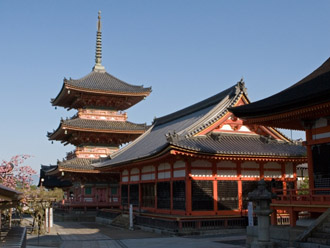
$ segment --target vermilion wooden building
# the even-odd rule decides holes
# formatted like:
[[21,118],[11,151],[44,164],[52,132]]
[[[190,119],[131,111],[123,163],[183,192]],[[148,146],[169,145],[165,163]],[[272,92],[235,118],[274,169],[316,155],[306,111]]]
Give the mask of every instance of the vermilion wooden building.
[[120,172],[121,207],[125,207],[132,203],[139,215],[158,214],[151,216],[153,220],[159,218],[175,218],[179,216],[189,216],[206,220],[211,218],[240,216],[244,215],[247,207],[247,194],[253,190],[260,179],[265,178],[270,186],[271,180],[275,178],[273,185],[280,189],[294,188],[296,183],[296,166],[306,161],[305,147],[295,144],[275,129],[259,125],[244,125],[242,121],[229,112],[228,108],[249,103],[244,83],[241,81],[235,85],[211,97],[184,109],[155,120],[151,128],[130,144],[111,155],[111,159],[94,165],[101,173]]
[[55,168],[49,168],[46,174],[56,176],[71,181],[73,185],[72,187],[66,187],[66,200],[69,201],[71,206],[88,206],[92,207],[118,205],[119,194],[118,189],[119,174],[110,174],[104,173],[100,174],[91,164],[105,158],[114,152],[118,150],[120,145],[130,142],[146,131],[148,127],[144,124],[137,124],[127,121],[127,114],[123,111],[136,104],[150,94],[152,88],[146,88],[129,84],[107,73],[101,62],[102,55],[101,38],[101,31],[100,12],[99,14],[96,48],[96,63],[91,73],[80,79],[64,79],[63,86],[56,98],[51,100],[52,106],[60,106],[69,109],[77,109],[78,113],[70,119],[62,120],[58,128],[52,132],[48,134],[49,140],[61,141],[64,145],[71,144],[76,146],[76,150],[68,154],[66,159],[58,163]]
[[304,211],[309,211],[312,216],[318,213],[320,214],[330,207],[330,167],[329,163],[330,159],[330,59],[329,59],[312,73],[297,83],[285,90],[270,97],[251,104],[231,109],[234,114],[240,118],[244,119],[244,125],[264,125],[276,127],[306,131],[306,140],[305,144],[307,149],[308,160],[309,190],[297,191],[296,189],[292,190],[285,190],[280,194],[280,200],[274,200],[272,205],[275,210],[285,210],[290,213],[291,221],[291,225],[295,225],[299,212]]

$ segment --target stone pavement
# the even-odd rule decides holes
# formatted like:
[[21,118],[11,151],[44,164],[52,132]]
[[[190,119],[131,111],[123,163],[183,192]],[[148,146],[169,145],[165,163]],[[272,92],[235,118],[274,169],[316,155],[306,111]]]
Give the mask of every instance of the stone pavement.
[[58,247],[63,248],[169,248],[167,247],[176,248],[197,248],[201,247],[214,248],[221,248],[225,247],[230,248],[240,248],[245,247],[245,240],[246,238],[244,230],[235,234],[226,233],[209,236],[194,236],[180,237],[164,235],[140,230],[136,230],[132,231],[104,225],[93,223],[63,222],[57,222],[54,226],[49,234],[45,235],[39,237],[39,242],[37,236],[28,235],[27,248],[33,248],[42,247],[47,248],[51,247],[52,248]]

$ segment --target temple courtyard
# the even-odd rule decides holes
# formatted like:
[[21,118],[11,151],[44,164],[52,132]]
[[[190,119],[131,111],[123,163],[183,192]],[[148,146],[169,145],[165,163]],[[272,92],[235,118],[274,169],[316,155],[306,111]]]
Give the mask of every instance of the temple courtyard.
[[220,233],[211,235],[199,236],[190,236],[180,237],[161,234],[147,231],[137,230],[132,231],[111,226],[88,222],[57,222],[54,226],[49,234],[38,237],[34,235],[28,235],[27,240],[27,248],[46,247],[77,248],[142,248],[165,248],[169,247],[173,248],[178,247],[183,248],[187,247],[191,248],[196,247],[206,247],[210,248],[214,247],[221,248],[221,247],[234,248],[245,247],[246,235],[245,229],[228,230],[224,230]]

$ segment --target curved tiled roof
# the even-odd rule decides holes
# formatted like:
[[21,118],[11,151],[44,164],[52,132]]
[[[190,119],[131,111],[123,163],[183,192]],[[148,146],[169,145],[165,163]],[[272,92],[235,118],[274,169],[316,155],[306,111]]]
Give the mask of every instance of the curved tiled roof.
[[321,66],[309,75],[297,83],[282,91],[269,97],[244,106],[240,106],[230,109],[237,117],[248,119],[249,118],[255,118],[269,116],[277,114],[284,113],[294,110],[330,101],[330,58],[321,65]]
[[91,164],[94,162],[95,162],[100,160],[81,158],[74,158],[72,159],[63,161],[58,163],[58,168],[61,169],[75,170],[84,171],[89,171],[94,170],[94,168]]
[[105,91],[121,93],[150,93],[151,88],[145,88],[142,86],[137,86],[129,84],[117,78],[106,72],[97,72],[93,71],[81,79],[74,80],[74,79],[67,80],[66,78],[64,81],[65,84],[79,88],[84,89],[88,89],[100,91]]
[[71,182],[67,180],[63,180],[59,179],[57,175],[47,175],[47,172],[52,171],[57,169],[57,165],[51,165],[47,166],[45,165],[41,165],[40,174],[40,175],[38,186],[39,187],[41,186],[41,182],[40,179],[42,178],[44,179],[44,183],[43,181],[42,186],[47,188],[62,187],[68,187],[72,185],[72,183]]
[[174,137],[170,142],[171,145],[185,149],[205,153],[221,155],[235,155],[258,156],[302,157],[306,156],[306,151],[305,147],[291,144],[286,142],[269,139],[262,136],[256,135],[232,134],[221,134],[217,135],[215,134],[211,136],[200,136],[189,138],[178,139]]
[[174,132],[185,137],[190,137],[196,130],[200,130],[200,128],[206,128],[227,113],[227,108],[234,105],[238,98],[245,92],[244,83],[240,82],[222,92],[203,101],[169,115],[156,119],[152,127],[137,139],[122,149],[112,155],[110,160],[94,165],[98,167],[114,166],[144,158],[157,154],[169,145],[166,135]]
[[97,132],[120,133],[128,133],[141,134],[145,132],[149,127],[145,124],[137,124],[130,122],[114,121],[96,120],[88,119],[74,118],[72,119],[63,120],[57,129],[52,132],[48,132],[47,136],[50,140],[55,139],[58,135],[62,133],[64,129],[68,129],[92,132]]
[[62,122],[62,125],[68,128],[72,127],[73,128],[91,129],[98,130],[109,130],[128,131],[140,131],[144,132],[148,127],[146,124],[136,124],[131,122],[125,121],[113,121],[97,120],[87,119],[75,118],[73,119],[69,119]]

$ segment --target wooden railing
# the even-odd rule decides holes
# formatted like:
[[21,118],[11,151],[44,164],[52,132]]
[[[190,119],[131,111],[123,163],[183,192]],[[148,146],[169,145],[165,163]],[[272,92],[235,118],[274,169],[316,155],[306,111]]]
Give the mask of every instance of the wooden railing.
[[108,200],[109,201],[99,201],[96,199],[92,197],[82,197],[79,199],[65,199],[60,205],[63,207],[73,207],[71,208],[78,207],[119,207],[120,205],[120,197],[118,196],[110,196]]
[[273,190],[275,191],[273,192],[277,194],[277,198],[273,199],[272,203],[281,204],[286,204],[315,205],[330,205],[330,188],[319,188],[317,189],[298,189],[282,190],[284,189],[278,190]]

